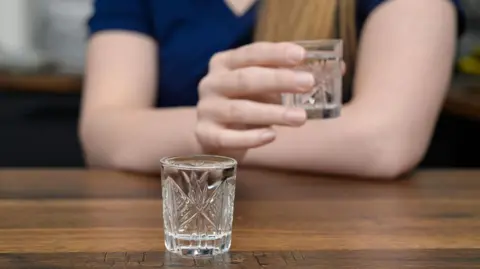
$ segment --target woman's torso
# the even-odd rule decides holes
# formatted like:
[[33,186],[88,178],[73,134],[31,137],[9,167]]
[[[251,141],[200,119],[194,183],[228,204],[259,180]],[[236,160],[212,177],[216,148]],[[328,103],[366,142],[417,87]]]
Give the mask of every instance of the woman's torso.
[[[206,0],[202,1],[178,0],[174,1],[152,1],[152,10],[154,14],[154,25],[161,25],[161,27],[156,27],[155,34],[161,48],[159,60],[160,64],[158,106],[162,107],[179,106],[194,106],[198,101],[197,89],[198,82],[207,72],[209,60],[214,53],[238,47],[252,42],[253,32],[255,25],[258,6],[258,2],[242,16],[236,16],[222,0]],[[367,15],[381,0],[358,1],[358,25],[362,26]],[[165,11],[160,14],[155,13],[161,10],[171,10],[165,18]]]
[[[242,16],[236,16],[222,0],[190,0],[160,1],[150,0],[151,9],[154,27],[154,36],[159,42],[160,49],[159,64],[159,92],[157,105],[161,107],[180,106],[191,106],[196,105],[198,99],[197,90],[198,81],[207,73],[209,59],[216,52],[238,47],[252,42],[253,30],[255,25],[258,3]],[[360,32],[365,21],[369,14],[385,0],[357,0],[357,27]],[[344,96],[351,96],[347,92]]]
[[[96,0],[95,5],[96,13],[90,21],[90,29],[92,33],[103,30],[117,28],[142,32],[153,37],[158,43],[160,49],[159,60],[159,91],[157,103],[158,107],[195,106],[198,100],[197,87],[199,81],[207,72],[209,60],[214,53],[238,47],[252,42],[253,30],[255,25],[258,1],[242,16],[236,16],[223,0],[182,0],[168,1],[146,0]],[[357,0],[357,29],[360,34],[363,25],[369,14],[376,8],[388,0]],[[457,4],[459,0],[451,0]]]

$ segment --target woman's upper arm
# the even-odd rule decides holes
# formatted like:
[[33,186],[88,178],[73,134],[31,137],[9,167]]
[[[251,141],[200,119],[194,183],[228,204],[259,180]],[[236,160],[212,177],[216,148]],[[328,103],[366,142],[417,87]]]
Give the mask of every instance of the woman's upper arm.
[[154,102],[156,91],[157,56],[157,45],[153,37],[152,28],[149,18],[147,0],[96,0],[94,5],[95,11],[89,23],[91,37],[88,45],[87,54],[85,90],[83,101],[83,112],[86,113],[97,108],[114,107],[132,108],[150,106]]
[[365,111],[366,122],[371,124],[370,128],[377,128],[384,133],[379,134],[390,146],[389,150],[400,159],[405,156],[407,165],[415,165],[422,157],[427,147],[450,81],[455,50],[457,28],[455,7],[450,0],[390,0],[376,8],[368,18],[363,29],[359,50],[352,106],[359,107],[359,111]]

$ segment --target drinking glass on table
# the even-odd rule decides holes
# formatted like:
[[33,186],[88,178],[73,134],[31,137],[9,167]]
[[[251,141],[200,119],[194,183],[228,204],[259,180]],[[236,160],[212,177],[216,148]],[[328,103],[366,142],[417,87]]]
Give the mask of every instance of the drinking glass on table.
[[295,43],[305,48],[306,52],[305,61],[294,69],[298,70],[310,72],[314,75],[315,81],[314,87],[310,93],[302,94],[287,93],[282,95],[282,103],[287,106],[298,107],[306,110],[308,119],[329,118],[335,118],[340,116],[342,104],[342,70],[343,44],[342,40],[332,39],[327,40],[296,41]]
[[167,250],[177,254],[188,256],[207,256],[225,253],[230,249],[233,218],[237,162],[233,159],[220,156],[196,155],[183,157],[169,157],[161,160],[161,171],[165,244]]

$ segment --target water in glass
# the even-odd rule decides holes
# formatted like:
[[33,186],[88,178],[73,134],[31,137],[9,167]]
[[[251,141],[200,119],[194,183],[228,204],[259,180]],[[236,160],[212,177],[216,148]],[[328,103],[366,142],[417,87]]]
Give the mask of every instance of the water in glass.
[[282,96],[284,105],[302,108],[306,110],[308,119],[325,118],[335,118],[340,116],[342,101],[342,72],[341,68],[342,58],[342,40],[319,40],[317,41],[300,41],[296,43],[304,47],[307,51],[305,59],[301,64],[293,69],[303,72],[308,72],[313,74],[315,81],[314,87],[311,92],[304,94],[285,94]]
[[231,239],[234,205],[236,174],[236,160],[227,157],[202,155],[187,157],[177,157],[167,158],[162,160],[163,215],[164,219],[165,245],[169,251],[182,255],[196,256],[213,255],[224,253],[228,251],[231,245]]

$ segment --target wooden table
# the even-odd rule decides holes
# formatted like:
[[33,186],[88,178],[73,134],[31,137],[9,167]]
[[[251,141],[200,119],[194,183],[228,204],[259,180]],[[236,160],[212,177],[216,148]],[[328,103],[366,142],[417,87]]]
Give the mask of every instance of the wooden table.
[[316,177],[303,175],[241,169],[238,178],[232,252],[211,260],[180,259],[163,252],[161,187],[159,179],[102,171],[58,170],[0,170],[0,268],[175,268],[179,269],[196,267],[215,268],[355,268],[428,268],[445,269],[480,268],[480,171],[425,171],[414,174],[410,179],[393,182],[379,182]]

